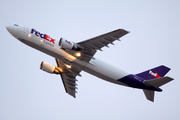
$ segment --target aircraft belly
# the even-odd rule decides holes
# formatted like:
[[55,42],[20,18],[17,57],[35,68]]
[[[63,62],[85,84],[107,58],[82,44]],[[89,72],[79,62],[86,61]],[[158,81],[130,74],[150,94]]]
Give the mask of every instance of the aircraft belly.
[[51,46],[40,42],[40,39],[36,39],[38,38],[36,37],[33,39],[29,39],[31,40],[27,39],[29,38],[23,39],[20,38],[19,40],[27,45],[36,49],[49,55],[58,59],[67,64],[70,62],[76,67],[82,68],[82,70],[87,72],[104,80],[114,83],[122,85],[129,86],[117,80],[123,78],[123,77],[128,75],[128,73],[117,68],[116,67],[102,61],[97,59],[94,60],[93,58],[90,62],[91,63],[84,62],[86,61],[81,61],[77,59],[71,55],[70,55],[63,50],[54,45],[55,46]]
[[117,81],[117,80],[122,78],[128,75],[128,73],[124,71],[117,68],[116,67],[102,61],[97,59],[94,60],[93,58],[90,62],[90,63],[94,63],[92,64],[87,64],[85,65],[83,70],[89,73],[102,79],[113,83],[122,85],[129,86],[119,81]]
[[[119,81],[118,80],[125,77],[129,75],[128,73],[105,62],[98,59],[91,59],[88,64],[88,62],[82,61],[71,55],[67,53],[66,52],[55,45],[51,44],[50,43],[35,36],[31,36],[31,38],[30,38],[26,36],[21,36],[21,38],[19,38],[19,40],[27,45],[32,47],[51,56],[56,58],[67,64],[69,64],[69,63],[78,68],[81,68],[82,70],[87,72],[91,74],[109,82],[126,86],[130,86],[129,85],[123,82]],[[20,39],[23,38],[25,39]]]

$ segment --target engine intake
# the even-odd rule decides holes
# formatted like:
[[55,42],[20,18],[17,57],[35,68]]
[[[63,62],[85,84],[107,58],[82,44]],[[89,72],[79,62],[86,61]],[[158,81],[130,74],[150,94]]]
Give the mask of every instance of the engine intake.
[[40,66],[40,69],[46,72],[53,74],[53,73],[56,74],[60,74],[62,71],[57,68],[57,67],[52,65],[48,63],[43,61]]
[[67,40],[63,38],[60,38],[59,42],[59,46],[60,46],[65,49],[69,49],[79,51],[77,50],[81,50],[81,47],[77,44],[73,42]]

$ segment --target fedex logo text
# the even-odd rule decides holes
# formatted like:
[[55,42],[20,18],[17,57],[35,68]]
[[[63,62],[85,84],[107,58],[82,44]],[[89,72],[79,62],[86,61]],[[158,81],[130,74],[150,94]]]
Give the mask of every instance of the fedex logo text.
[[150,74],[158,78],[159,78],[161,77],[157,74],[159,73],[153,73],[150,69],[149,74]]
[[66,40],[64,41],[66,42],[71,45],[72,45],[72,43]]
[[35,35],[44,39],[48,41],[53,43],[54,45],[55,43],[55,39],[52,39],[49,35],[43,34],[39,32],[34,29],[31,29],[31,32],[32,34],[35,33]]

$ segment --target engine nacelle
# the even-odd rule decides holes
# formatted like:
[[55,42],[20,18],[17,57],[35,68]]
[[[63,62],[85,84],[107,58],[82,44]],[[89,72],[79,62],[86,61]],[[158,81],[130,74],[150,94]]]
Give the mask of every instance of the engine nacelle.
[[53,73],[56,74],[60,74],[61,71],[59,70],[54,66],[48,63],[43,61],[40,66],[40,69],[46,72],[53,74]]
[[73,42],[67,40],[63,38],[60,38],[59,42],[59,46],[60,46],[65,49],[79,50],[81,49],[79,45]]

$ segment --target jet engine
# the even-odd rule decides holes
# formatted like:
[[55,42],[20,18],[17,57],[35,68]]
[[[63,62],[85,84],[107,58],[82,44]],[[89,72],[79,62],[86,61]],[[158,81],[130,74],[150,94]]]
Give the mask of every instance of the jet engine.
[[69,49],[76,50],[76,51],[81,50],[81,47],[77,44],[73,42],[67,40],[63,38],[60,38],[59,42],[59,46],[60,46],[65,49]]
[[55,66],[52,65],[48,63],[43,61],[40,66],[40,69],[46,72],[53,74],[53,73],[56,74],[60,74],[62,71]]

